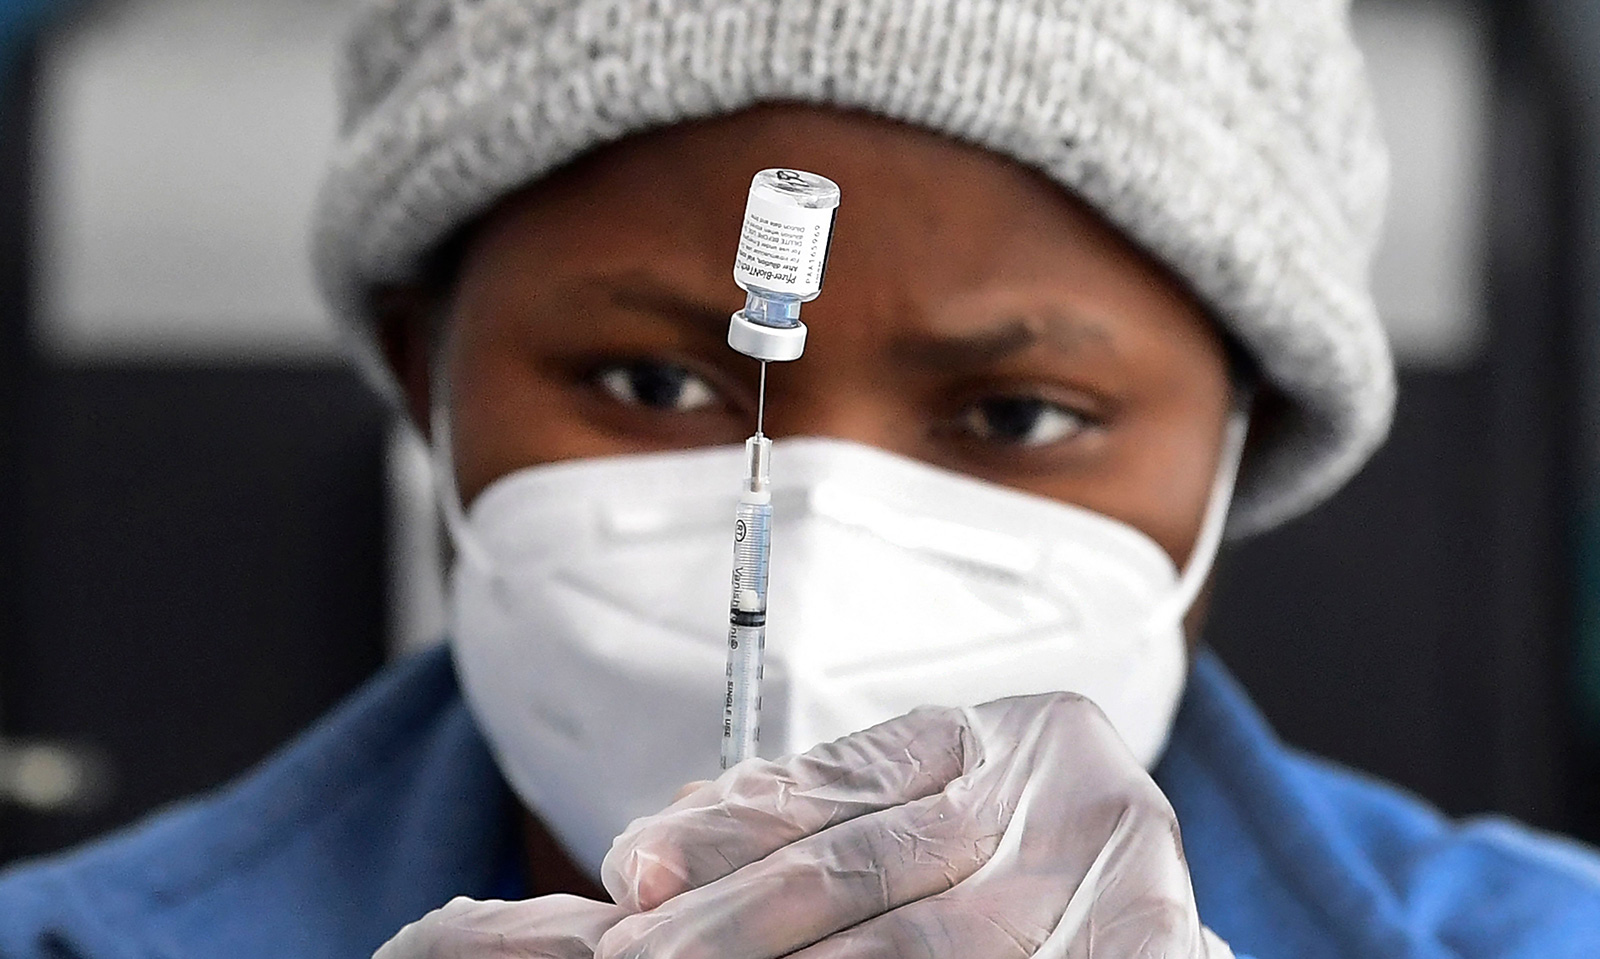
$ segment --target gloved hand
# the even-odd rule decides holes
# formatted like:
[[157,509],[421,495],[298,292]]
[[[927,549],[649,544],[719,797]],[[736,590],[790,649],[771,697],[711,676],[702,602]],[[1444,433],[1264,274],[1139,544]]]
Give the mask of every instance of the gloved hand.
[[373,959],[634,959],[764,959],[778,956],[985,959],[1038,956],[1083,959],[1232,959],[1229,947],[1199,924],[1173,812],[1158,788],[1128,753],[1097,707],[1078,697],[1060,694],[1009,699],[969,709],[925,709],[779,762],[750,761],[692,792],[659,815],[638,820],[617,841],[602,867],[604,883],[619,907],[561,895],[516,903],[455,901],[403,929]]
[[774,762],[748,760],[654,816],[638,820],[616,841],[601,870],[605,887],[630,914],[600,936],[595,959],[728,959],[902,957],[937,959],[1021,959],[1034,956],[1086,959],[1233,959],[1228,945],[1200,925],[1174,812],[1155,783],[1134,760],[1097,707],[1080,697],[1057,694],[1007,699],[968,709],[926,708],[797,756]]
[[406,926],[374,954],[373,959],[591,959],[595,945],[603,932],[628,913],[620,907],[568,895],[554,895],[521,902],[475,901],[461,896]]

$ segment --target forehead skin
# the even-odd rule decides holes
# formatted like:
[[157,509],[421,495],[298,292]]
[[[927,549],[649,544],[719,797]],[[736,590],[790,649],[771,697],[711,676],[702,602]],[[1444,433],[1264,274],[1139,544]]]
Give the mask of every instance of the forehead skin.
[[[726,317],[744,301],[730,274],[749,180],[758,169],[788,165],[837,180],[843,195],[824,292],[802,312],[811,334],[804,358],[772,367],[766,432],[776,437],[821,434],[865,443],[1110,515],[1147,533],[1181,564],[1193,546],[1215,469],[1231,392],[1223,337],[1180,283],[1059,187],[1024,166],[977,148],[879,118],[809,107],[782,105],[644,134],[595,152],[503,202],[467,237],[448,314],[448,355],[457,472],[465,500],[519,467],[556,460],[742,441],[753,430],[756,364],[725,346]],[[1038,396],[1091,417],[1094,427],[1045,451],[999,447],[962,434],[962,412],[986,396]],[[717,389],[716,405],[691,415],[627,409],[595,388],[593,373],[607,363],[661,356],[692,369]]]

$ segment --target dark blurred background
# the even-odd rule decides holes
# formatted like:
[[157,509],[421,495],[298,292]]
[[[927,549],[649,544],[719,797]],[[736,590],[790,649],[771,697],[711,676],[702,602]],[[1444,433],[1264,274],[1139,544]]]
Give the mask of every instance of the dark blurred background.
[[[350,0],[104,0],[98,3],[16,0],[0,7],[0,862],[57,849],[238,774],[304,727],[389,659],[433,640],[441,617],[425,460],[347,368],[305,268],[305,221],[333,127],[332,66]],[[1392,440],[1351,487],[1316,515],[1236,549],[1224,566],[1209,637],[1288,741],[1401,783],[1455,814],[1500,812],[1600,840],[1600,83],[1600,5],[1591,0],[1362,0],[1355,15],[1395,154],[1394,209],[1374,282],[1401,361],[1401,400]]]

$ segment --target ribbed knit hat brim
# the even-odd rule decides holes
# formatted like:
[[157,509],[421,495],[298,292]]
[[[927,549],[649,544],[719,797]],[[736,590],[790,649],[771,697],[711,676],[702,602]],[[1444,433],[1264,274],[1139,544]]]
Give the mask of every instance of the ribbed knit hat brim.
[[692,0],[392,0],[368,6],[351,41],[344,90],[345,122],[318,208],[314,254],[321,283],[371,364],[376,362],[364,303],[372,284],[410,279],[433,245],[510,193],[589,149],[635,132],[767,102],[801,102],[857,108],[946,133],[1034,166],[1086,201],[1186,280],[1292,404],[1276,430],[1252,446],[1229,527],[1234,536],[1274,526],[1325,499],[1358,470],[1387,432],[1394,400],[1394,366],[1366,282],[1382,214],[1387,165],[1360,55],[1350,39],[1345,4],[1325,0]]

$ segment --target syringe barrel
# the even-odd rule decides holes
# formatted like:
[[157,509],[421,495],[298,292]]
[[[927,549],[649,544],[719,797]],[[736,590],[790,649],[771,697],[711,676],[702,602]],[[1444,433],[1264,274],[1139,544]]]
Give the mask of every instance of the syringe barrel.
[[735,518],[734,555],[721,757],[724,770],[755,754],[758,741],[766,622],[766,602],[772,509],[768,492],[746,492],[740,499]]

